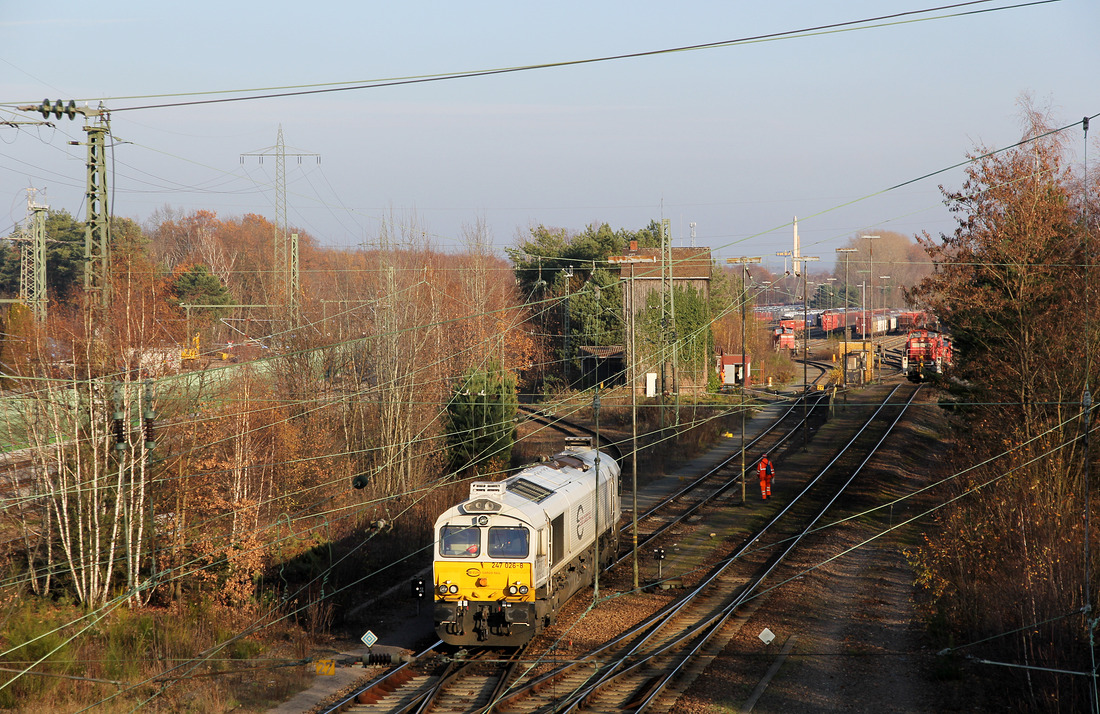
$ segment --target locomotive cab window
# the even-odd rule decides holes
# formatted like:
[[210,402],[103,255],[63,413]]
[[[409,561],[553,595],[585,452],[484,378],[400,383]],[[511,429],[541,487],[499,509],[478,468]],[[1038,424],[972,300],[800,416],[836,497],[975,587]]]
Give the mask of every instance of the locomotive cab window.
[[440,528],[440,555],[447,557],[477,557],[480,553],[480,531],[478,527],[446,525]]
[[489,527],[488,556],[495,558],[526,558],[529,552],[529,531],[523,527]]

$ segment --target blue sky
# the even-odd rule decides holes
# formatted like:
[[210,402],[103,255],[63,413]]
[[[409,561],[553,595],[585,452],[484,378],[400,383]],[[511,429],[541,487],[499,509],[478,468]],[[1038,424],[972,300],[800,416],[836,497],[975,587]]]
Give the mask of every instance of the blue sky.
[[[713,246],[717,257],[764,255],[775,268],[791,241],[790,220],[797,214],[805,253],[831,260],[834,249],[861,231],[950,232],[954,227],[937,186],[958,187],[964,178],[958,169],[879,195],[884,189],[955,164],[977,145],[1004,146],[1021,138],[1017,101],[1027,91],[1063,125],[1100,111],[1098,87],[1100,2],[1075,0],[915,22],[911,20],[1014,5],[1003,1],[909,16],[907,22],[788,39],[474,78],[304,96],[134,111],[131,107],[213,98],[210,92],[391,78],[587,59],[722,41],[931,8],[914,2],[558,2],[375,3],[192,2],[20,3],[4,0],[0,23],[0,120],[41,118],[12,107],[57,98],[106,102],[116,142],[111,156],[112,211],[144,222],[159,207],[215,210],[223,219],[255,212],[274,220],[274,161],[239,158],[274,145],[281,124],[288,151],[322,155],[287,163],[289,221],[329,245],[360,245],[375,240],[382,220],[393,221],[447,249],[458,244],[464,231],[482,221],[501,250],[534,223],[579,230],[593,221],[634,230],[661,216],[671,219],[676,245],[687,245],[691,222],[696,222],[697,244]],[[54,127],[0,126],[0,234],[25,218],[27,186],[45,190],[39,199],[84,217],[84,149],[81,122],[61,118]],[[1080,127],[1069,133],[1071,147],[1083,148]]]

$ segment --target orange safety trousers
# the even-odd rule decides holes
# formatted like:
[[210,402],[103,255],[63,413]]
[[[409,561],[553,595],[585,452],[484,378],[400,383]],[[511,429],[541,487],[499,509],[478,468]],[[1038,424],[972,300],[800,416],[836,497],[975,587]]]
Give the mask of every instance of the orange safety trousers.
[[774,477],[774,466],[772,474],[767,474],[766,465],[762,463],[759,468],[759,477],[762,499],[766,499],[771,496],[771,484]]

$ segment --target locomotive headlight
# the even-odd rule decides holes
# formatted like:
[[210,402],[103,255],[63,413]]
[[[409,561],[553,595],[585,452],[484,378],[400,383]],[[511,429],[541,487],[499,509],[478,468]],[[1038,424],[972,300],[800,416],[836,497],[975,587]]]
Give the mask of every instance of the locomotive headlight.
[[440,595],[446,595],[448,592],[448,587],[449,581],[442,583],[437,588]]
[[529,588],[525,585],[521,585],[519,588],[519,592],[521,595],[525,595],[529,592]]
[[448,589],[449,593],[452,594],[456,594],[459,590],[459,588],[457,584],[451,584]]
[[518,588],[514,585],[512,585],[507,588],[507,593],[512,596],[516,595],[518,592]]

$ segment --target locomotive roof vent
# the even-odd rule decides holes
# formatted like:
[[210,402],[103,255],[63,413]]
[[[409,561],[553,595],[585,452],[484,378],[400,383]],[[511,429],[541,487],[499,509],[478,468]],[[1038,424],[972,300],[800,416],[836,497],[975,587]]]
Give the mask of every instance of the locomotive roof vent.
[[521,478],[509,479],[507,483],[508,490],[518,494],[531,501],[539,503],[547,498],[555,492],[553,490],[529,480]]

